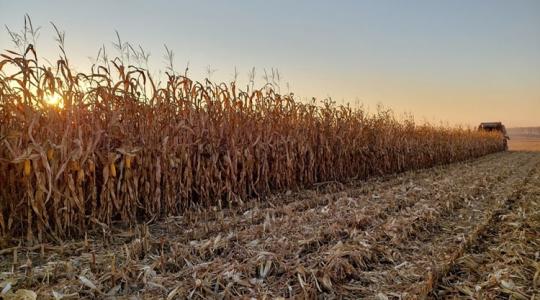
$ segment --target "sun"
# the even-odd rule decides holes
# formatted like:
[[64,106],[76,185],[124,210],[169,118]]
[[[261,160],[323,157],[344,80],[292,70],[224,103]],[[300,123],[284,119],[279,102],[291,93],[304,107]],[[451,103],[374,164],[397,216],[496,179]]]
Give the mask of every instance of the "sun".
[[61,107],[61,102],[62,98],[61,95],[57,94],[58,93],[54,93],[52,94],[46,94],[44,97],[45,102],[50,106]]

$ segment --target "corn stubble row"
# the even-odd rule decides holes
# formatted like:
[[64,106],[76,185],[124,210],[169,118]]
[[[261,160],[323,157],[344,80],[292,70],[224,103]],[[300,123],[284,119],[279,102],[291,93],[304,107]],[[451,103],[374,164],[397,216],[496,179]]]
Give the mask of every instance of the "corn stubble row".
[[[165,84],[157,84],[145,69],[122,64],[118,58],[104,65],[94,65],[89,73],[76,73],[65,58],[59,60],[53,69],[39,66],[33,48],[29,47],[24,56],[7,51],[0,60],[0,233],[4,236],[25,236],[30,241],[62,238],[117,221],[129,223],[183,213],[188,210],[214,206],[218,208],[240,205],[249,197],[262,197],[270,192],[304,186],[319,182],[368,177],[466,160],[505,149],[499,135],[455,128],[415,124],[412,119],[397,120],[390,111],[380,110],[373,114],[347,106],[338,106],[329,101],[306,103],[295,101],[292,94],[280,95],[269,84],[260,89],[240,89],[233,83],[196,82],[185,76],[168,74]],[[45,100],[51,94],[62,95],[62,107],[48,105]]]

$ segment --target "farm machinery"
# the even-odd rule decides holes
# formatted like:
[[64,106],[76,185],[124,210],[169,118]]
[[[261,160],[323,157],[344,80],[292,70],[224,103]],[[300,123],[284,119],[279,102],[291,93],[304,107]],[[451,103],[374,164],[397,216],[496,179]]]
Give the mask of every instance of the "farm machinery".
[[507,132],[505,126],[501,123],[503,122],[484,122],[479,125],[478,130],[481,131],[485,131],[492,132],[490,131],[500,132],[502,138],[504,143],[505,151],[506,149],[507,151],[508,147],[507,141],[511,138],[507,135]]

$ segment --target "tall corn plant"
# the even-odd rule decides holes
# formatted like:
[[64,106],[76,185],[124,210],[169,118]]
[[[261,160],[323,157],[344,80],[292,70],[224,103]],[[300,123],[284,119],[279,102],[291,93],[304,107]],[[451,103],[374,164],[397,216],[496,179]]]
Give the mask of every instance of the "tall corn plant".
[[[317,103],[302,103],[294,100],[292,94],[279,94],[270,85],[242,90],[233,83],[198,82],[170,71],[163,85],[157,84],[146,69],[126,64],[122,58],[108,59],[104,53],[88,73],[76,73],[70,66],[63,47],[61,56],[53,68],[40,65],[33,45],[28,43],[22,53],[7,51],[0,56],[0,231],[3,236],[25,236],[28,241],[58,239],[83,233],[90,228],[118,220],[128,223],[185,213],[192,209],[216,206],[220,208],[239,205],[251,197],[262,197],[270,192],[309,185],[317,182],[374,176],[466,160],[505,149],[498,134],[417,124],[411,119],[397,120],[390,111],[381,110],[370,115],[360,108],[339,106],[328,100]],[[61,105],[49,106],[46,99],[52,95],[61,95]],[[58,43],[63,46],[63,34],[58,30]]]

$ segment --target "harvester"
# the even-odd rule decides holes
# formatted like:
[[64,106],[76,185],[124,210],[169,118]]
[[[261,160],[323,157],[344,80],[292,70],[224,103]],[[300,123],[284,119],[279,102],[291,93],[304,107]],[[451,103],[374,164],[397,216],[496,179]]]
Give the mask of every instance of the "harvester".
[[505,126],[500,122],[484,122],[479,125],[478,130],[481,131],[489,131],[489,132],[493,131],[500,132],[504,142],[505,151],[506,150],[508,149],[507,141],[510,139],[507,133]]

